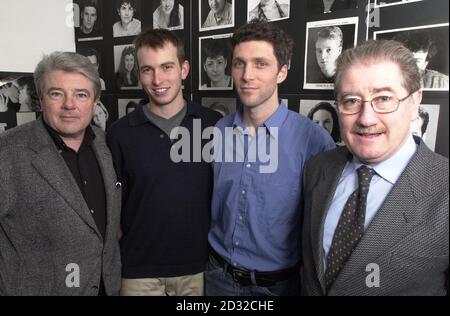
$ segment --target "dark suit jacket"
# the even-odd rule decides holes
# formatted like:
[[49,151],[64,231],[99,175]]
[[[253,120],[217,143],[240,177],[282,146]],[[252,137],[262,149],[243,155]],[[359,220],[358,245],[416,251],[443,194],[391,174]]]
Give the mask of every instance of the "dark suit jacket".
[[[107,209],[107,223],[105,241],[99,232],[75,180],[40,119],[3,133],[0,138],[0,295],[97,295],[101,276],[103,276],[106,291],[108,295],[117,295],[120,289],[121,275],[120,255],[117,237],[120,216],[121,190],[116,187],[116,177],[110,152],[106,146],[103,133],[98,128],[93,128],[96,135],[93,146],[104,179]],[[76,274],[71,262],[79,266],[79,287],[67,287],[66,281],[75,281]]]
[[[345,147],[324,153],[314,158],[306,164],[304,174],[305,215],[303,229],[303,252],[304,266],[302,272],[302,291],[304,295],[445,295],[449,260],[449,166],[448,159],[434,153],[421,142],[416,153],[384,202],[328,293],[325,291],[324,272],[323,232],[326,215],[349,154]],[[380,269],[380,287],[368,287],[365,280],[373,270],[366,271],[368,264],[376,263]]]

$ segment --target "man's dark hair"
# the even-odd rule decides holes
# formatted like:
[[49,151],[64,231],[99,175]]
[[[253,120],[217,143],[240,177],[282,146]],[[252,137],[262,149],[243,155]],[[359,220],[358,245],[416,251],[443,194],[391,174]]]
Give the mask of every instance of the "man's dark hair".
[[174,33],[168,30],[164,29],[153,29],[140,33],[134,41],[136,52],[138,52],[140,48],[145,47],[149,47],[153,49],[159,49],[163,48],[165,44],[170,43],[175,46],[177,51],[177,57],[181,66],[185,60],[185,53],[184,44],[182,40]]
[[229,61],[228,60],[229,56],[227,48],[227,42],[220,40],[208,39],[210,40],[205,40],[202,46],[202,63],[204,64],[207,58],[217,58],[221,56],[223,56],[225,60]]
[[421,134],[423,135],[426,133],[427,127],[429,123],[429,113],[424,110],[423,109],[419,107],[419,116],[422,120],[421,129]]
[[84,0],[82,1],[81,2],[81,11],[79,12],[83,13],[86,6],[87,7],[94,7],[96,10],[98,16],[99,12],[99,9],[98,0]]
[[284,65],[288,66],[292,57],[294,42],[291,37],[283,30],[272,23],[256,19],[234,31],[232,39],[232,45],[233,49],[240,43],[251,41],[265,41],[269,43],[273,46],[274,52],[278,62],[279,70]]

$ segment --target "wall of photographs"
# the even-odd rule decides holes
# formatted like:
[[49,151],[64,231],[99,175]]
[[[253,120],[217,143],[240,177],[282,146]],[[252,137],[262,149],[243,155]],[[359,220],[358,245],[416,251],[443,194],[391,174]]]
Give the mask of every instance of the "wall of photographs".
[[[99,8],[83,8],[84,0],[74,0],[80,7],[80,18],[75,29],[76,51],[87,56],[97,65],[104,84],[104,90],[94,123],[105,129],[140,104],[146,102],[144,93],[138,82],[136,72],[136,58],[132,42],[140,31],[150,28],[169,28],[185,41],[187,57],[191,63],[191,73],[184,83],[184,94],[205,106],[213,108],[225,115],[234,112],[239,105],[234,93],[230,67],[231,53],[230,38],[234,30],[255,17],[264,17],[286,30],[295,39],[294,56],[291,62],[288,78],[280,87],[280,95],[290,109],[312,118],[319,109],[327,109],[332,123],[323,124],[338,144],[342,143],[334,111],[333,81],[334,71],[333,63],[342,50],[354,46],[363,40],[385,38],[403,41],[416,55],[423,74],[424,99],[421,108],[421,119],[412,124],[412,132],[423,137],[428,145],[438,153],[449,156],[449,104],[448,100],[449,50],[448,44],[449,2],[445,0],[310,0],[303,1],[274,0],[144,0],[122,1],[98,0]],[[39,114],[39,106],[21,106],[17,96],[15,106],[2,105],[7,85],[20,92],[29,86],[24,80],[13,80],[11,84],[4,85],[0,91],[0,132],[36,118]],[[11,74],[0,73],[0,80],[6,76],[16,78]],[[274,4],[271,11],[265,2]],[[172,19],[165,19],[170,12]]]

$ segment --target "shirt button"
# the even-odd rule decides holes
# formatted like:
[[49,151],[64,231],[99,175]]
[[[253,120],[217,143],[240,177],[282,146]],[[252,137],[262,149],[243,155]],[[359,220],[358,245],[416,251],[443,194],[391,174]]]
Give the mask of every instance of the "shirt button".
[[87,181],[85,179],[83,182],[84,185],[87,185]]
[[239,216],[239,220],[242,221],[243,219],[243,217],[241,216]]
[[246,191],[244,190],[242,190],[242,195],[245,195],[246,193]]
[[161,134],[160,137],[162,140],[164,138],[164,134]]
[[239,242],[237,240],[235,243],[236,246],[239,246]]
[[94,214],[94,210],[92,209],[89,211],[93,214]]
[[247,168],[251,168],[251,164],[247,164],[246,166]]

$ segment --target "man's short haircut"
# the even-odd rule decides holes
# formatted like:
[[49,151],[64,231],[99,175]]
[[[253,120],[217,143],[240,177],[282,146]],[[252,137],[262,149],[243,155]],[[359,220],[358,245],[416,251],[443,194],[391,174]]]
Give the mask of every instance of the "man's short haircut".
[[185,60],[185,53],[184,44],[182,40],[173,32],[165,29],[152,29],[146,31],[139,34],[134,41],[136,52],[138,52],[140,48],[145,47],[149,47],[153,49],[159,49],[163,48],[165,44],[170,43],[176,47],[177,55],[180,65],[182,65]]
[[427,127],[429,123],[429,113],[425,111],[425,110],[420,107],[419,106],[419,111],[418,113],[421,120],[422,118],[421,131],[422,136],[426,133]]
[[119,12],[121,7],[124,4],[129,4],[133,9],[135,12],[137,9],[137,5],[136,0],[116,0],[116,8]]
[[278,62],[279,70],[283,65],[289,66],[292,55],[294,43],[290,35],[289,35],[283,30],[278,27],[273,23],[256,19],[244,25],[235,31],[232,38],[232,45],[233,49],[238,45],[244,42],[253,41],[264,41],[269,43],[273,46],[274,52]]
[[70,73],[77,73],[83,75],[92,83],[94,92],[94,98],[96,99],[100,96],[101,90],[101,81],[96,67],[92,64],[88,58],[77,53],[69,52],[54,52],[45,56],[38,64],[34,73],[34,80],[37,94],[39,98],[43,98],[45,81],[46,77],[53,71],[58,70]]
[[356,47],[345,50],[338,58],[336,64],[337,64],[335,82],[335,97],[339,95],[342,74],[352,66],[356,64],[369,65],[381,62],[390,62],[396,64],[399,68],[403,78],[402,86],[410,93],[420,90],[421,86],[421,79],[420,72],[413,54],[402,44],[396,41],[390,40],[369,40],[371,41],[364,42]]
[[85,8],[88,7],[94,7],[96,10],[97,15],[99,13],[99,9],[98,0],[83,0],[81,3],[81,11],[79,12],[83,13]]
[[228,60],[229,56],[227,49],[227,42],[219,40],[215,40],[211,39],[210,40],[206,40],[204,41],[204,45],[202,45],[202,63],[205,63],[207,58],[217,58],[221,56],[223,56],[225,60]]
[[97,64],[101,65],[99,64],[101,63],[100,56],[100,55],[98,51],[96,49],[92,48],[79,48],[81,49],[77,52],[84,56],[88,57],[91,56],[95,56],[97,60]]
[[327,26],[319,31],[317,35],[317,40],[322,39],[326,39],[335,40],[339,41],[339,46],[342,47],[343,45],[343,33],[341,29],[339,27],[335,26]]

